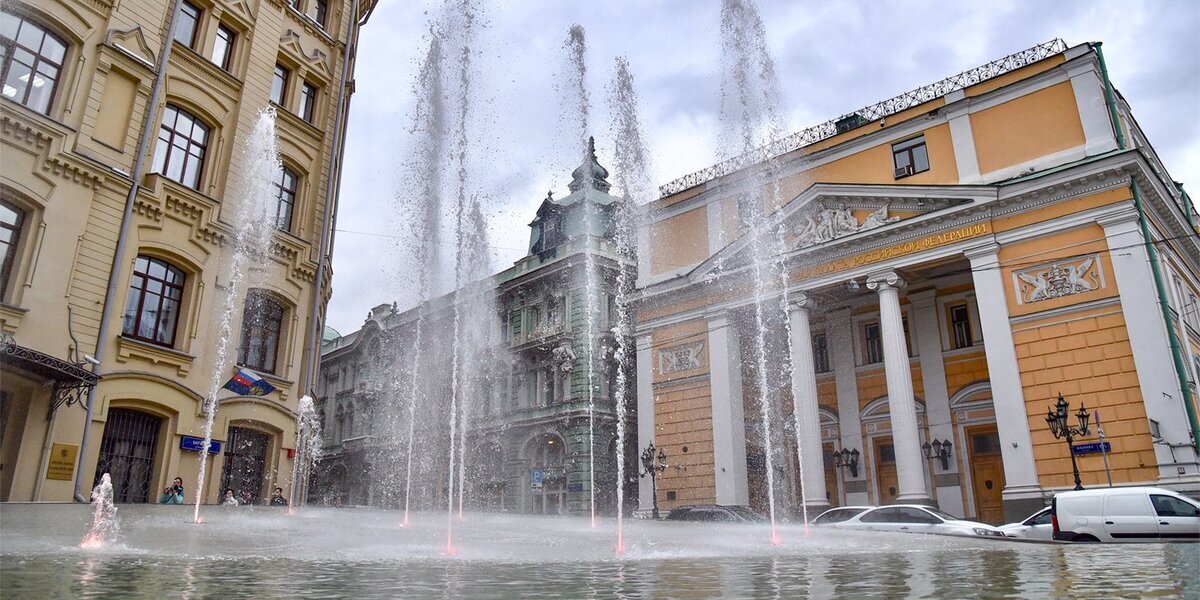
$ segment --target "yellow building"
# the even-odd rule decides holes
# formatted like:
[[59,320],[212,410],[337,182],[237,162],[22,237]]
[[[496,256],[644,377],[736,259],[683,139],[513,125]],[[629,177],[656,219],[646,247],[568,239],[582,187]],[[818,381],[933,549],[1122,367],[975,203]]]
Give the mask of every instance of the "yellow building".
[[[1154,484],[1200,493],[1196,444],[1191,436],[1200,348],[1200,245],[1194,232],[1197,216],[1107,78],[1099,43],[1068,47],[1055,40],[791,136],[768,151],[769,165],[737,158],[663,186],[661,198],[647,206],[641,236],[637,309],[639,442],[663,448],[669,465],[657,482],[662,507],[712,502],[766,507],[768,463],[773,465],[777,507],[799,509],[801,472],[810,511],[838,504],[933,503],[950,512],[992,522],[1021,518],[1041,507],[1047,494],[1074,486],[1071,452],[1048,428],[1045,411],[1063,395],[1073,415],[1084,404],[1092,423],[1076,444],[1099,442],[1096,421],[1104,428],[1109,453],[1076,452],[1083,485]],[[755,255],[782,274],[765,286],[755,284]],[[758,325],[765,325],[766,376],[758,374]],[[639,497],[647,510],[652,497],[646,477]],[[763,433],[762,412],[773,430]],[[752,231],[754,214],[766,214]],[[764,381],[768,404],[759,403]]]
[[[279,390],[263,398],[220,393],[212,437],[223,444],[208,462],[205,501],[215,501],[225,488],[253,498],[266,498],[273,486],[290,487],[297,401],[311,385],[316,339],[330,292],[329,241],[357,33],[375,4],[370,0],[135,0],[117,3],[110,0],[6,1],[0,14],[3,82],[0,187],[2,365],[0,431],[0,501],[85,499],[101,472],[111,473],[118,502],[153,502],[176,475],[184,480],[189,501],[197,478],[204,419],[202,404],[216,368],[227,379],[237,363],[259,372]],[[241,149],[260,112],[267,105],[276,108],[278,139],[284,167],[278,178],[277,221],[267,265],[257,265],[245,291],[227,289],[235,207],[225,196],[240,167]],[[225,293],[238,294],[228,364],[215,365],[214,351]]]

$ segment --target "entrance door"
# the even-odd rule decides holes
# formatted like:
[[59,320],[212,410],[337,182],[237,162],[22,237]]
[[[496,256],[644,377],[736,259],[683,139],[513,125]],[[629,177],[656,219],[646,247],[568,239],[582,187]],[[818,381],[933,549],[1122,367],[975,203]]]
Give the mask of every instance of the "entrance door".
[[272,437],[267,433],[248,428],[230,427],[222,477],[221,494],[224,495],[225,490],[233,490],[235,497],[241,501],[258,505],[262,494],[267,451]]
[[153,415],[136,410],[115,408],[109,410],[102,440],[94,484],[98,484],[103,473],[110,473],[114,503],[143,503],[150,500],[150,485],[154,467],[161,419]]
[[827,499],[831,505],[837,506],[841,504],[841,497],[838,485],[837,470],[833,457],[835,451],[833,443],[823,443],[822,448],[824,474],[826,485],[826,491]]
[[894,448],[891,437],[875,439],[875,465],[876,477],[879,493],[879,505],[894,503],[898,493],[898,480],[895,461]]
[[999,438],[995,426],[967,429],[970,452],[970,466],[977,521],[988,523],[1001,523],[1004,519],[1002,500],[1002,493],[1005,483]]

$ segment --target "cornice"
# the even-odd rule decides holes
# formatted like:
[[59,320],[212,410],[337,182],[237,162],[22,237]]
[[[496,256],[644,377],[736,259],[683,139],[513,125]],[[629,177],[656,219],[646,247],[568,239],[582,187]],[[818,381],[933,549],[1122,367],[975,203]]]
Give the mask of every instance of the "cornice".
[[242,88],[242,82],[232,75],[204,58],[193,50],[179,43],[175,43],[174,50],[171,54],[170,58],[173,63],[178,59],[179,63],[175,65],[183,71],[196,77],[216,91],[221,91],[229,100],[236,100]]
[[87,162],[65,152],[53,151],[54,146],[61,146],[68,134],[69,129],[61,131],[47,127],[38,121],[10,113],[7,106],[0,118],[0,134],[6,140],[11,140],[27,147],[36,155],[41,157],[40,170],[53,176],[96,190],[106,179],[100,171]]

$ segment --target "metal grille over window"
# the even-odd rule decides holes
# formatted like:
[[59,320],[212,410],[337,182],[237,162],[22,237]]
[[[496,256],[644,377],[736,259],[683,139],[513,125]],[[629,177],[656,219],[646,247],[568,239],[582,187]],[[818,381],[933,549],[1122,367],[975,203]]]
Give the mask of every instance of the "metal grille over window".
[[36,23],[7,11],[0,11],[0,51],[2,64],[0,78],[3,82],[3,96],[42,114],[48,114],[64,60],[67,46],[64,42]]
[[123,335],[165,346],[173,346],[183,293],[185,276],[181,270],[160,259],[139,255],[136,260],[124,317]]
[[248,504],[259,504],[262,495],[267,452],[271,442],[271,436],[264,432],[242,427],[229,427],[229,440],[225,454],[220,494],[224,496],[226,490],[232,490],[239,501]]
[[114,489],[114,503],[144,503],[150,500],[150,485],[154,467],[161,419],[150,414],[130,409],[113,408],[109,410],[100,450],[94,485],[99,482],[103,473],[109,473]]

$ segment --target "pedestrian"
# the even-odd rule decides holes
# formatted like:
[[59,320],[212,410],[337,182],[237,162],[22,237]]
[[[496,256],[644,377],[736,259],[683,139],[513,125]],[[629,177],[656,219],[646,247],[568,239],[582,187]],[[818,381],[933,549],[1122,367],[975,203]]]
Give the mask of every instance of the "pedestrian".
[[233,492],[231,489],[227,489],[225,493],[223,501],[223,505],[228,506],[238,506],[238,501],[235,497]]
[[160,497],[159,502],[163,504],[183,504],[184,500],[184,488],[182,479],[179,477],[175,477],[171,486],[166,487],[163,493]]
[[286,498],[284,498],[282,492],[282,488],[276,487],[273,492],[270,501],[270,505],[275,506],[288,506],[288,502]]

